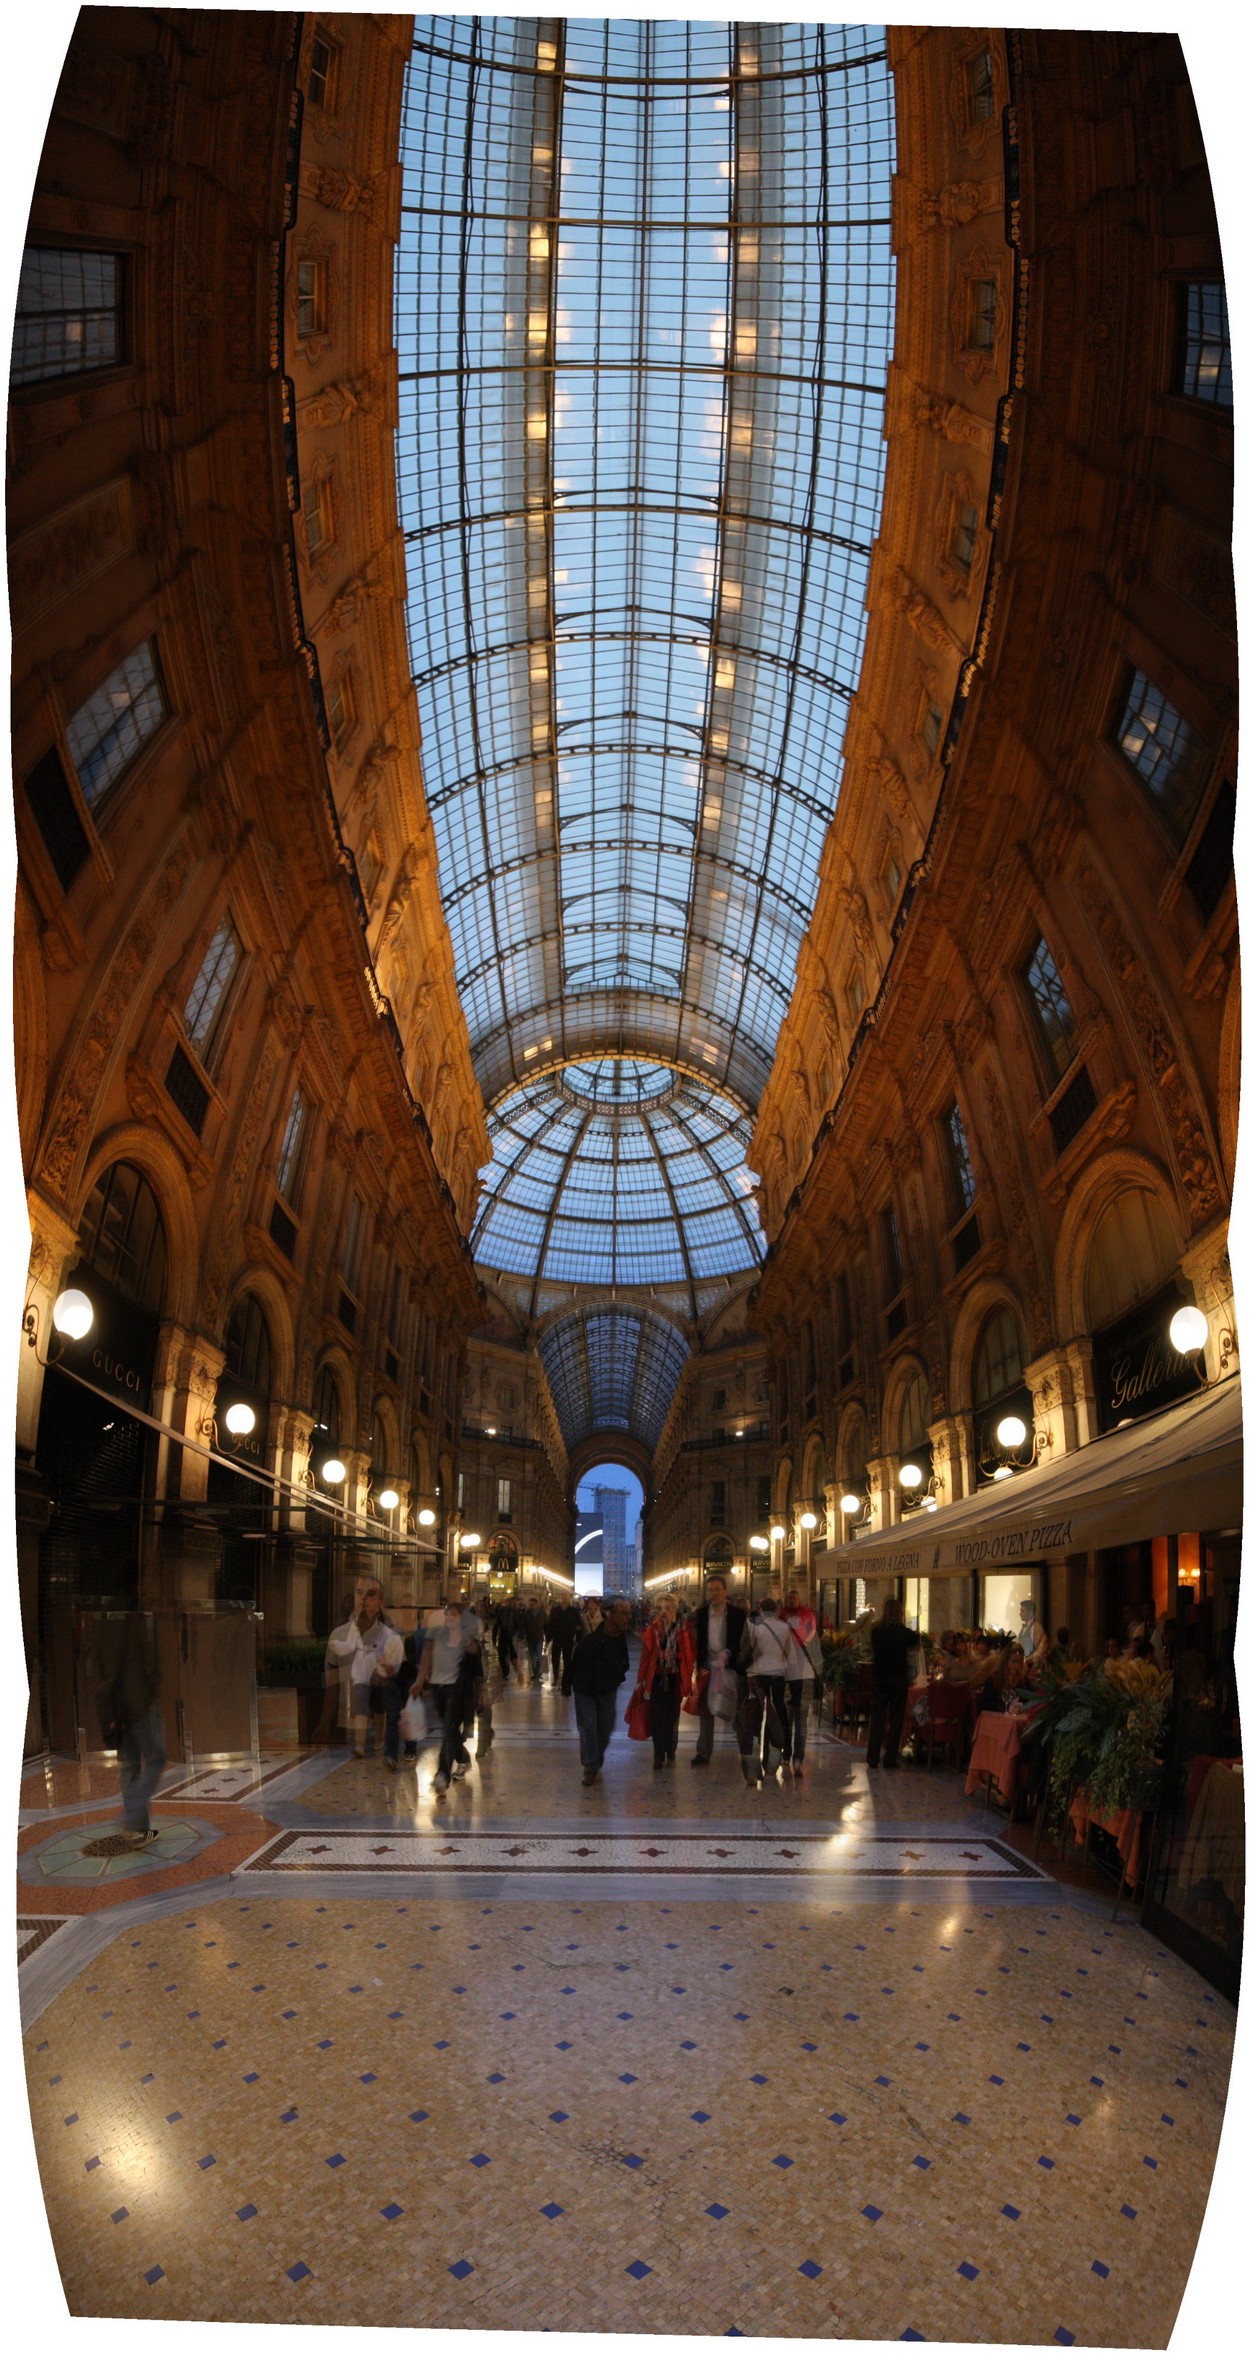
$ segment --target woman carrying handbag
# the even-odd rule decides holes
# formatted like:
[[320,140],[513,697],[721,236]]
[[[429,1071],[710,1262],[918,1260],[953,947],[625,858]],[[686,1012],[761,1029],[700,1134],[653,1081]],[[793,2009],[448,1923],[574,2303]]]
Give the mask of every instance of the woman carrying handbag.
[[693,1690],[695,1654],[694,1636],[688,1624],[679,1620],[675,1598],[670,1593],[661,1598],[644,1634],[637,1689],[649,1706],[649,1728],[653,1745],[653,1772],[676,1760],[680,1703]]

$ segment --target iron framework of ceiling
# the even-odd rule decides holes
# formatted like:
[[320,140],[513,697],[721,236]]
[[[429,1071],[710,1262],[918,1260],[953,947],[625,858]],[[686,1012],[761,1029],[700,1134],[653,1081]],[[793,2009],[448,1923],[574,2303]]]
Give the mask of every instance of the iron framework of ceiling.
[[652,1451],[660,1436],[690,1347],[684,1337],[665,1320],[649,1313],[615,1307],[571,1315],[546,1328],[538,1346],[568,1451],[596,1433],[613,1430],[631,1433]]
[[[563,1065],[618,1056],[698,1074],[741,1111],[753,1112],[769,1073],[838,793],[845,713],[861,664],[869,556],[881,513],[885,374],[894,324],[889,225],[894,115],[882,32],[853,26],[442,17],[418,19],[404,103],[404,204],[396,284],[399,499],[408,555],[410,652],[422,721],[424,773],[459,984],[496,1152],[506,1148],[518,1086]],[[602,1165],[623,1113],[607,1105],[590,1113],[559,1183],[575,1185],[579,1157]],[[489,1264],[518,1268],[496,1209],[502,1189],[488,1193],[476,1250]],[[726,1228],[721,1268],[754,1264],[759,1231],[741,1218]]]

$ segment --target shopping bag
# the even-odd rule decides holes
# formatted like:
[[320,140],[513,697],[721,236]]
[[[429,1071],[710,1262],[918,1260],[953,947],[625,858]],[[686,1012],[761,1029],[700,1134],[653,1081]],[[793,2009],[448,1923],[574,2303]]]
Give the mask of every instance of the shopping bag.
[[700,1712],[702,1699],[708,1683],[709,1672],[705,1669],[696,1672],[690,1690],[681,1703],[681,1709],[685,1713],[697,1716]]
[[732,1724],[738,1711],[740,1696],[740,1681],[736,1672],[727,1666],[717,1666],[711,1670],[708,1684],[707,1705],[710,1715]]
[[743,1688],[734,1720],[734,1728],[740,1749],[744,1752],[749,1751],[758,1740],[763,1717],[763,1697],[753,1682],[748,1682]]
[[625,1722],[630,1738],[643,1741],[650,1738],[651,1729],[649,1700],[640,1687],[636,1687],[625,1710]]
[[422,1696],[411,1691],[400,1712],[398,1722],[398,1732],[400,1739],[420,1744],[427,1738],[428,1722],[427,1706]]

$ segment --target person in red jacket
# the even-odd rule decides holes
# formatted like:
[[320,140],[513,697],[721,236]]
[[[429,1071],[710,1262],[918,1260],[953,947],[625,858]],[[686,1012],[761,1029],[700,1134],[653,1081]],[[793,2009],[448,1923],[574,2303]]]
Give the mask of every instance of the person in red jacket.
[[644,1632],[638,1684],[649,1703],[654,1772],[676,1759],[680,1703],[693,1689],[695,1648],[694,1639],[688,1624],[678,1621],[676,1599],[670,1594],[662,1596]]

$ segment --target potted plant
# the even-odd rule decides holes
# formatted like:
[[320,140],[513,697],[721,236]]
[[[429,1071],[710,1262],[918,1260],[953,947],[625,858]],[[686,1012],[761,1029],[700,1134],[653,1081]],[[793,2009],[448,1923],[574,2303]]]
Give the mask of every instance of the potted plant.
[[[261,1708],[276,1730],[279,1718],[290,1724],[291,1710],[275,1706],[279,1694],[288,1693],[294,1698],[294,1739],[303,1747],[319,1739],[331,1738],[323,1728],[328,1715],[324,1639],[308,1637],[283,1637],[265,1645],[259,1680],[264,1691],[273,1696],[268,1709]],[[337,1679],[331,1697],[337,1701]]]
[[834,1720],[839,1721],[846,1712],[847,1694],[854,1689],[857,1679],[857,1660],[855,1642],[849,1634],[841,1633],[833,1635],[826,1634],[821,1638],[822,1660],[821,1681],[823,1689],[831,1695]]

